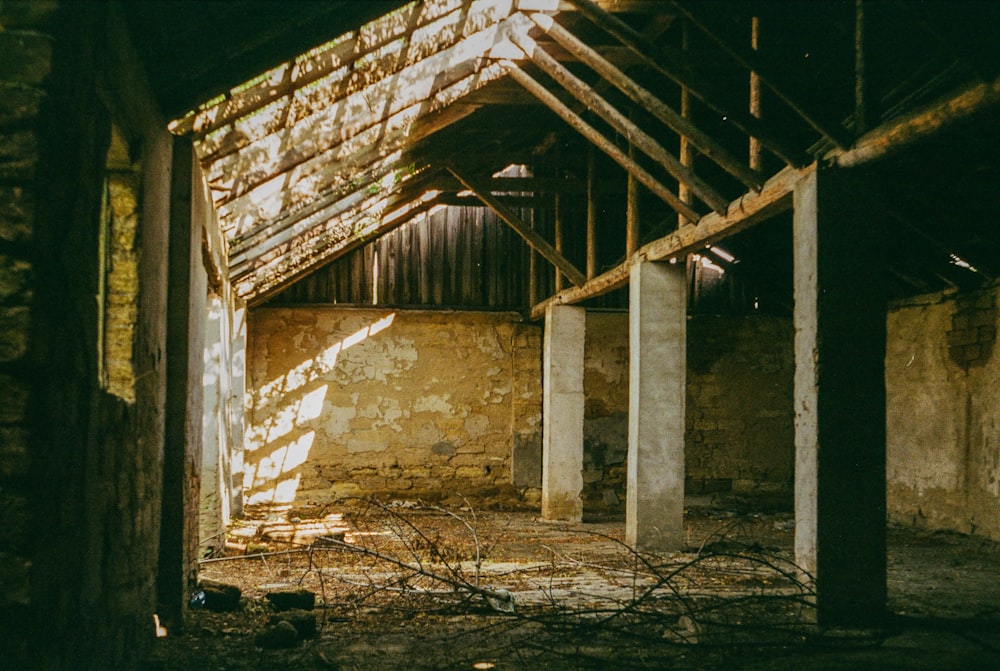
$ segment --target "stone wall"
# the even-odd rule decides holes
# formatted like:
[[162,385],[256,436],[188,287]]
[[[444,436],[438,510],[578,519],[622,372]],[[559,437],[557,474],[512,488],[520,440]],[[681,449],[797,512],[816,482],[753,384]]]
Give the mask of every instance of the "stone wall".
[[517,315],[500,313],[402,311],[398,310],[317,308],[262,308],[249,313],[248,402],[245,490],[250,504],[297,506],[320,504],[351,496],[432,501],[467,496],[486,506],[494,502],[510,505],[518,500],[511,476],[512,442],[529,450],[539,431],[540,395],[536,363],[539,351],[538,327],[520,324]]
[[[342,496],[439,499],[462,493],[488,502],[500,498],[505,505],[538,504],[540,479],[540,327],[517,323],[514,315],[465,312],[447,313],[302,307],[261,309],[250,312],[250,401],[246,488],[251,503],[324,503]],[[688,489],[691,493],[718,492],[790,497],[792,458],[791,372],[791,328],[788,320],[762,317],[742,318],[696,317],[689,328]],[[591,312],[587,318],[585,358],[584,499],[588,511],[623,510],[628,407],[628,343],[626,314]]]
[[887,394],[887,451],[888,511],[890,520],[935,529],[948,529],[1000,539],[1000,369],[1000,358],[994,353],[998,321],[997,287],[977,292],[933,294],[895,305],[889,312],[886,374]]
[[[0,383],[5,391],[0,428],[0,500],[5,517],[0,548],[0,628],[5,668],[74,669],[134,668],[152,639],[163,444],[164,396],[165,271],[170,142],[130,50],[127,30],[110,4],[3,1],[0,5]],[[102,210],[106,194],[112,126],[116,126],[141,166],[142,180],[132,183],[128,217],[141,243],[126,240],[136,264],[114,279],[113,293],[124,290],[135,299],[95,301],[110,294],[102,283],[112,258],[102,243]],[[124,326],[131,320],[130,347],[109,346],[101,325]],[[113,386],[101,363],[116,358]]]
[[[686,493],[695,495],[720,493],[750,496],[766,504],[791,504],[794,433],[792,406],[793,345],[791,320],[764,316],[735,317],[698,315],[688,319],[688,358],[686,454]],[[587,318],[587,337],[585,355],[585,507],[589,510],[619,510],[624,505],[628,415],[628,314],[590,312]]]

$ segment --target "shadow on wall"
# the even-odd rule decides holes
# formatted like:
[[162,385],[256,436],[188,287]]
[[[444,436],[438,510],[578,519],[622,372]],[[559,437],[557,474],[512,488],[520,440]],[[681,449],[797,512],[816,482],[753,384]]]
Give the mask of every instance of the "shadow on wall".
[[395,313],[391,313],[327,347],[313,357],[305,360],[282,375],[270,380],[253,391],[251,408],[255,414],[266,418],[262,423],[249,425],[246,441],[244,489],[248,505],[290,506],[295,500],[302,477],[302,469],[312,449],[317,434],[307,426],[322,415],[328,391],[327,375],[335,368],[340,354],[389,328],[395,319]]

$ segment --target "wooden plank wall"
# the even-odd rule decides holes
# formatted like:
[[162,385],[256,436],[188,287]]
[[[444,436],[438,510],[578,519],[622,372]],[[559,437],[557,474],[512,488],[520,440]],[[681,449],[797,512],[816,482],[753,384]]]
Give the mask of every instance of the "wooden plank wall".
[[[524,241],[485,207],[451,206],[442,209],[430,216],[409,223],[375,241],[319,269],[271,299],[270,304],[319,304],[372,305],[377,297],[377,305],[444,308],[523,310],[529,307],[529,249]],[[551,265],[540,259],[539,291],[546,295],[552,291]],[[532,220],[532,210],[518,212],[527,222]]]

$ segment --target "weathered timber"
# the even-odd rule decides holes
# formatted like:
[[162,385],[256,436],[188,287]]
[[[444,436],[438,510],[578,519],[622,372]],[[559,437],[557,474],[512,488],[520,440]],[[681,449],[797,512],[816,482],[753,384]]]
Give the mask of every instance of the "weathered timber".
[[[753,117],[760,118],[762,113],[761,102],[761,90],[760,79],[756,72],[751,71],[749,77],[749,112]],[[750,135],[748,150],[750,168],[757,171],[761,170],[762,162],[761,143],[758,138]],[[760,18],[755,16],[751,20],[751,49],[756,52],[759,47],[760,33]]]
[[436,111],[419,104],[410,111],[415,115],[412,120],[401,116],[399,124],[393,123],[378,127],[329,149],[323,154],[307,161],[289,172],[281,174],[259,184],[237,198],[217,206],[221,224],[228,230],[237,222],[247,220],[254,223],[291,215],[299,209],[316,209],[330,203],[318,202],[328,197],[337,198],[337,189],[330,190],[332,186],[350,181],[373,166],[377,169],[391,165],[398,160],[398,153],[401,149],[429,136],[471,115],[477,108],[472,106],[454,105]]
[[[473,34],[453,46],[436,53],[406,68],[387,80],[381,80],[345,98],[332,102],[280,132],[270,134],[244,147],[241,151],[210,163],[207,170],[209,182],[216,189],[224,188],[227,182],[231,183],[223,202],[336,146],[370,129],[391,125],[393,118],[399,126],[408,125],[417,111],[447,105],[491,80],[482,70],[487,70],[483,57],[500,38],[507,25],[506,20]],[[468,82],[464,89],[451,90],[462,81]]]
[[758,138],[767,148],[789,165],[800,167],[806,164],[808,158],[776,135],[760,120],[738,109],[722,103],[728,97],[716,90],[710,81],[698,75],[686,65],[685,59],[674,50],[653,43],[617,17],[607,12],[590,0],[573,0],[583,14],[595,24],[623,43],[641,58],[645,64],[681,85],[689,88],[691,92],[711,109],[723,116],[748,135]]
[[827,157],[841,167],[854,167],[892,154],[953,124],[960,122],[985,111],[1000,106],[1000,77],[991,82],[968,85],[956,93],[938,100],[886,124],[862,136],[848,152],[833,152]]
[[721,50],[746,69],[757,73],[761,83],[767,87],[802,119],[825,138],[842,149],[846,149],[849,145],[845,132],[841,129],[833,127],[820,120],[799,103],[779,82],[775,74],[763,66],[755,55],[730,44],[715,33],[704,19],[698,15],[689,7],[674,0],[669,0],[670,4],[681,14],[719,46]]
[[511,210],[489,193],[487,189],[476,181],[469,178],[456,170],[455,166],[448,166],[448,170],[468,189],[475,193],[480,200],[490,208],[534,249],[551,263],[572,282],[579,287],[587,280],[584,275],[549,243]]
[[697,221],[700,217],[696,211],[685,203],[615,145],[582,119],[543,86],[512,62],[504,61],[510,75],[571,126],[596,146],[603,151],[671,207],[692,221]]
[[586,235],[586,272],[588,281],[597,275],[598,261],[598,206],[595,185],[597,181],[596,170],[596,153],[594,147],[590,146],[587,154]]
[[695,224],[686,225],[671,233],[645,245],[618,266],[590,280],[585,285],[564,290],[533,306],[530,313],[532,320],[544,317],[546,307],[551,304],[575,304],[622,287],[628,284],[632,266],[646,261],[659,261],[683,256],[701,249],[706,245],[734,234],[790,208],[795,184],[814,169],[814,165],[803,169],[787,167],[767,181],[760,192],[750,192],[731,203],[726,214],[709,213]]
[[406,191],[410,192],[425,188],[433,173],[423,174],[403,180],[387,189],[382,189],[373,192],[368,185],[364,185],[328,207],[279,228],[259,230],[254,236],[250,236],[231,246],[230,253],[230,267],[235,268],[256,256],[258,257],[279,246],[308,233],[325,222],[332,220],[352,210],[363,210],[384,199]]
[[603,78],[670,128],[693,143],[702,153],[751,189],[759,190],[764,182],[762,176],[745,165],[725,148],[646,89],[638,84],[600,54],[553,20],[549,15],[533,14],[529,17],[559,44],[589,66]]
[[[626,258],[635,252],[639,246],[641,229],[640,202],[639,184],[630,173],[627,177],[626,194],[626,234],[625,238]],[[685,195],[680,191],[679,196],[683,200]],[[630,147],[630,154],[634,152],[634,148]]]
[[[564,223],[565,209],[563,205],[562,199],[558,193],[555,198],[554,217],[554,229],[553,234],[555,251],[562,255],[564,247]],[[557,271],[554,278],[554,285],[557,292],[563,288],[563,275]]]
[[541,49],[529,36],[513,29],[510,34],[511,41],[528,55],[530,59],[588,109],[597,114],[616,130],[627,138],[629,142],[658,163],[672,176],[687,187],[714,210],[723,213],[729,202],[712,187],[686,167],[651,136],[640,128],[581,80]]
[[865,0],[855,0],[855,91],[854,132],[855,136],[859,136],[873,127],[877,125],[878,113],[875,105],[877,100],[873,94],[868,71],[868,54],[870,47],[868,19],[870,1]]
[[301,255],[292,260],[283,259],[264,268],[259,268],[233,283],[238,295],[246,300],[251,307],[257,305],[298,279],[312,272],[324,265],[423,214],[438,204],[433,200],[425,202],[411,202],[389,213],[379,221],[359,229],[364,234],[333,243],[317,244]]

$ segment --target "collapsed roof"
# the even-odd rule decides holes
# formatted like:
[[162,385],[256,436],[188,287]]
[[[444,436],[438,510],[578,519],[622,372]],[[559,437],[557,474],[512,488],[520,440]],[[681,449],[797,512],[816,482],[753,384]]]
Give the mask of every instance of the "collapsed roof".
[[[995,229],[955,216],[955,198],[973,202],[996,183],[996,105],[1000,95],[998,43],[992,34],[999,9],[990,3],[838,2],[799,3],[624,0],[427,0],[405,3],[343,2],[308,4],[214,3],[197,5],[218,15],[197,32],[191,15],[172,2],[171,20],[186,27],[175,45],[232,21],[212,58],[202,57],[186,89],[169,62],[149,67],[162,103],[172,113],[195,107],[171,123],[172,132],[193,136],[229,246],[229,273],[238,294],[253,304],[342,255],[440,205],[480,201],[492,208],[577,287],[591,280],[504,204],[513,197],[579,193],[588,178],[588,152],[600,151],[607,166],[632,176],[683,231],[712,214],[722,217],[744,195],[759,197],[766,182],[817,160],[851,162],[886,153],[891,145],[959,116],[978,129],[934,146],[907,164],[913,199],[897,208],[898,219],[924,245],[899,257],[897,277],[921,290],[954,283],[938,269],[919,272],[904,261],[931,247],[945,263],[992,278],[997,271]],[[233,88],[218,88],[243,62],[259,63],[321,33],[331,37]],[[944,177],[940,157],[946,156],[955,197],[927,198],[927,183]],[[496,176],[513,163],[532,166],[533,177]],[[913,223],[950,217],[957,220],[944,231]],[[146,9],[131,18],[148,26],[164,17]],[[219,94],[196,106],[182,91]],[[156,53],[156,37],[142,47]],[[625,222],[601,222],[622,230]]]

